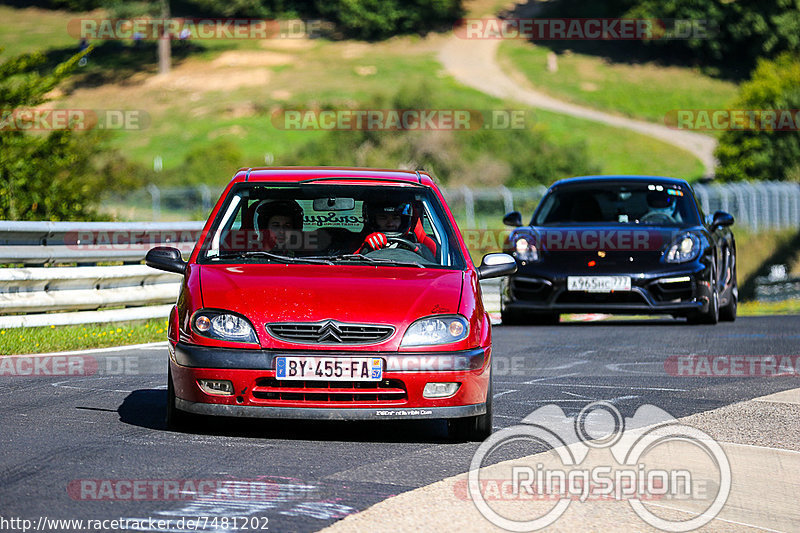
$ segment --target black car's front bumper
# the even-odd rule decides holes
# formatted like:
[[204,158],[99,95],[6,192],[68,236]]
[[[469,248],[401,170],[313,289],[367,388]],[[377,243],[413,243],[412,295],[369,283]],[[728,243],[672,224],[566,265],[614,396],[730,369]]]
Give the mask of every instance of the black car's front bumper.
[[[601,312],[619,314],[670,314],[682,317],[694,311],[707,312],[711,294],[712,271],[704,262],[697,261],[656,270],[648,273],[604,270],[600,271],[579,269],[572,272],[550,271],[537,264],[521,266],[516,274],[504,279],[501,288],[501,305],[503,310],[552,313],[587,312]],[[631,280],[631,291],[597,292],[567,291],[567,276],[629,276]]]

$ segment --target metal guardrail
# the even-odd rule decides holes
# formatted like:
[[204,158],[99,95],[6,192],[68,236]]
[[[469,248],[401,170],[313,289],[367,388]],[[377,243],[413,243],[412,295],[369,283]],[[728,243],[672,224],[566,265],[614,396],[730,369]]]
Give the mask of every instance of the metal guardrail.
[[[133,320],[166,316],[170,306],[161,304],[174,301],[178,290],[177,277],[139,265],[148,249],[161,244],[169,244],[189,253],[203,228],[203,222],[141,223],[84,222],[18,222],[0,221],[0,264],[12,265],[21,264],[24,268],[0,268],[0,327],[11,327]],[[738,225],[754,230],[800,228],[800,184],[777,182],[695,185],[694,190],[705,212],[724,210],[734,215]],[[529,189],[489,188],[482,189],[444,188],[443,192],[453,212],[471,228],[486,224],[487,217],[499,217],[514,209],[530,214],[547,189],[541,186]],[[790,280],[781,284],[763,283],[764,299],[778,293],[796,290],[797,280]],[[500,306],[497,286],[488,284],[484,288],[486,307],[495,312]],[[160,210],[159,198],[169,197],[167,189],[150,192],[154,216],[158,218]],[[124,267],[42,267],[60,264],[94,265],[102,262],[124,262]],[[206,186],[199,193],[204,209],[210,206],[211,193]],[[186,188],[180,191],[187,199]]]
[[[203,226],[203,222],[161,223],[57,222],[18,222],[0,221],[0,263],[8,265],[22,264],[22,267],[0,268],[0,327],[7,328],[136,320],[166,317],[179,292],[181,276],[156,270],[140,264],[149,249],[160,244],[174,246],[186,253],[190,252]],[[135,263],[113,266],[84,266],[101,262]],[[54,266],[71,262],[82,266]]]
[[129,262],[140,262],[151,247],[161,244],[167,244],[178,247],[185,253],[190,251],[196,241],[203,226],[204,222],[152,223],[79,222],[44,222],[0,221],[0,264],[39,265],[65,263],[87,264],[116,261]]
[[[784,182],[738,182],[719,184],[695,184],[693,188],[704,211],[709,215],[717,210],[727,211],[733,215],[738,226],[754,231],[800,227],[800,184]],[[443,187],[442,191],[455,215],[470,228],[486,228],[487,220],[495,219],[497,223],[487,223],[496,227],[505,213],[515,210],[521,211],[526,221],[546,191],[546,187],[512,188],[502,186],[493,188]],[[159,219],[163,204],[169,205],[171,211],[181,208],[187,213],[201,209],[205,213],[211,208],[209,199],[218,195],[220,191],[212,191],[206,186],[173,189],[151,186],[146,190],[134,192],[127,200],[149,206],[154,221]],[[145,195],[149,200],[143,201]]]

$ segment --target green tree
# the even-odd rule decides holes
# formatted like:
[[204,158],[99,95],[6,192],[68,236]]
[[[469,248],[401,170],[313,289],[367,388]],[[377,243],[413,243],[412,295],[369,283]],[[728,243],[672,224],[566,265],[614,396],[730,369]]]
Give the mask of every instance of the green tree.
[[422,33],[451,25],[464,14],[462,0],[317,0],[316,4],[321,15],[333,21],[349,36],[369,40],[386,38],[396,34],[413,33]]
[[[726,131],[721,137],[716,155],[720,162],[717,172],[717,178],[728,181],[745,179],[766,180],[800,180],[800,132],[796,129],[799,125],[795,123],[795,131],[774,131],[755,129]],[[792,111],[793,120],[797,120],[797,111],[800,107],[800,55],[785,53],[773,61],[761,60],[749,81],[741,85],[739,96],[731,108],[743,110],[777,110]]]
[[37,74],[34,69],[46,61],[41,54],[28,54],[8,59],[0,65],[0,141],[0,219],[13,220],[75,220],[96,217],[94,207],[101,191],[122,185],[103,168],[103,156],[108,155],[102,148],[102,134],[95,132],[79,133],[71,129],[56,130],[49,133],[26,133],[20,130],[17,111],[34,108],[46,101],[46,95],[67,77],[87,50],[58,65],[51,74]]
[[759,58],[774,58],[784,51],[800,52],[800,0],[640,0],[624,15],[630,17],[670,20],[674,19],[698,22],[709,31],[692,33],[689,38],[655,40],[652,44],[675,50],[684,50],[700,64],[728,63],[732,57],[747,73],[753,68]]

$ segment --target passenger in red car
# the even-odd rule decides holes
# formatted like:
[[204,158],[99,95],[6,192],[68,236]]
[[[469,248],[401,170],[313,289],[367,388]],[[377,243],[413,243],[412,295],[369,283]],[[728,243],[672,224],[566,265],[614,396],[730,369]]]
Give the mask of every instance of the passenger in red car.
[[259,234],[259,243],[265,250],[289,256],[294,256],[297,250],[302,246],[303,210],[297,202],[290,200],[264,200],[256,207],[254,215],[254,225]]

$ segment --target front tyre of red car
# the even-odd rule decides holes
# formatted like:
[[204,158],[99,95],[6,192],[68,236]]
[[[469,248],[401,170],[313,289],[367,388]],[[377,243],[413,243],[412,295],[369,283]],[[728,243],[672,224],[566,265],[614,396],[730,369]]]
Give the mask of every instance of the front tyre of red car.
[[487,409],[484,414],[471,417],[448,419],[448,437],[455,442],[480,442],[485,440],[491,435],[492,429],[492,409],[493,389],[491,371],[490,372],[489,385],[485,404]]
[[174,431],[187,431],[196,427],[198,420],[198,416],[181,410],[177,409],[176,405],[176,398],[171,370],[172,369],[168,369],[167,400],[165,421],[167,429]]

